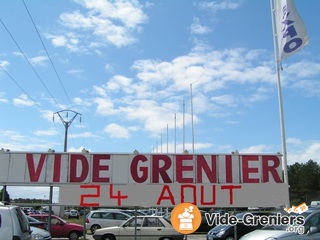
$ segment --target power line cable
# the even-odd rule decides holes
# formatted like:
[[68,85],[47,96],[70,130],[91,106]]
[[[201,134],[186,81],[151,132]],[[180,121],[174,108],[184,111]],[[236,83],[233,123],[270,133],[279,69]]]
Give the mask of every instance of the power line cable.
[[[24,0],[22,0],[22,1],[29,16],[34,27],[35,31],[36,31],[39,38],[45,51],[53,69],[57,78],[58,79],[63,90],[73,110],[74,109],[75,109],[63,83],[53,62],[41,36],[31,14],[31,13],[28,8]],[[83,135],[82,127],[81,129],[81,136],[83,143],[83,144],[85,148],[85,143]]]
[[42,84],[43,86],[49,94],[53,100],[56,104],[58,107],[59,105],[53,96],[50,91],[45,84],[42,79],[37,72],[26,55],[9,30],[3,21],[0,18],[0,21],[3,26],[6,30],[9,35],[20,51],[21,53],[29,64],[33,71],[36,75]]
[[22,87],[9,73],[0,65],[0,67],[13,82],[17,85],[24,94],[26,94],[26,96],[30,99],[31,99],[32,102],[40,108],[38,103],[25,91]]
[[[6,71],[0,64],[0,67],[5,74],[17,85],[24,94],[26,94],[27,97],[33,101],[38,108],[39,110],[43,110],[40,105],[40,104],[35,101],[26,91],[8,72],[9,71]],[[63,142],[60,134],[55,124],[54,125],[57,131],[60,141]]]
[[35,29],[44,49],[51,64],[56,76],[59,81],[62,88],[65,94],[66,95],[69,102],[73,109],[74,109],[73,105],[65,88],[60,77],[52,60],[42,39],[40,34],[37,28],[29,10],[27,6],[24,1],[25,0],[22,0],[23,3],[28,14]]

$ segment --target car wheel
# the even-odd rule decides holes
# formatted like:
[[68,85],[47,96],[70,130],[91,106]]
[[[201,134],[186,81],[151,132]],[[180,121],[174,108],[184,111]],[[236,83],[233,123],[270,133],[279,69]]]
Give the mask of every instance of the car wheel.
[[92,225],[90,229],[92,234],[94,234],[94,233],[96,230],[102,228],[98,225],[93,225],[93,227]]
[[103,236],[102,239],[103,240],[116,240],[114,236],[112,235],[105,235],[107,236]]
[[80,234],[78,232],[74,231],[72,231],[69,235],[69,239],[72,240],[78,240],[80,238]]
[[225,239],[227,240],[234,240],[234,237],[230,237],[230,236]]

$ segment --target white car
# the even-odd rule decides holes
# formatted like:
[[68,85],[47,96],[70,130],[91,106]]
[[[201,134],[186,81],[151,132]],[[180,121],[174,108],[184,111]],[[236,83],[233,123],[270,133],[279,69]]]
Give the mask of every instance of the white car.
[[31,227],[33,226],[30,227],[32,232],[31,234],[32,240],[51,240],[51,234],[47,231],[46,230],[35,227]]
[[118,210],[93,210],[95,211],[90,211],[86,218],[86,230],[91,230],[92,234],[98,229],[106,227],[118,226],[125,221],[131,217],[130,215]]
[[0,238],[4,240],[11,239],[30,240],[31,238],[31,229],[29,223],[25,214],[20,207],[16,206],[8,205],[4,205],[4,204],[0,202]]
[[70,219],[71,218],[75,218],[79,219],[79,212],[77,210],[73,209],[72,208],[69,212],[68,218]]
[[64,217],[68,217],[70,213],[70,209],[68,209],[64,211]]
[[133,216],[125,222],[120,225],[121,226],[97,229],[93,235],[94,240],[130,240],[135,239],[135,234],[136,232],[137,239],[144,240],[183,240],[185,236],[175,231],[170,222],[170,220],[166,219],[161,216],[139,216],[135,217]]

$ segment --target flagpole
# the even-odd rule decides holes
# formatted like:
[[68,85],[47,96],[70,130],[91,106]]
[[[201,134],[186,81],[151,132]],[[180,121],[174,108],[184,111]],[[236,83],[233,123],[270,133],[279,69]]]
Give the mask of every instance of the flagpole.
[[288,184],[287,162],[287,155],[286,144],[285,129],[284,118],[283,107],[282,94],[281,85],[280,72],[280,68],[279,51],[277,41],[277,33],[275,23],[275,7],[274,0],[270,0],[272,17],[273,38],[274,44],[274,51],[276,68],[277,76],[278,96],[279,107],[280,121],[282,149],[283,158],[284,182]]

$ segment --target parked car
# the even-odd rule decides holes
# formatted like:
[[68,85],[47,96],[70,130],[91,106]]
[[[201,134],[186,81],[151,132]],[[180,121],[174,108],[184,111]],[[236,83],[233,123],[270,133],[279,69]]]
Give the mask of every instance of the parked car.
[[32,217],[28,215],[27,217],[30,227],[35,227],[40,228],[45,230],[49,229],[47,227],[47,223],[43,222],[44,221],[39,221],[39,220]]
[[77,210],[73,209],[71,209],[68,216],[69,220],[71,218],[75,218],[79,219],[79,212]]
[[130,218],[131,217],[130,215],[125,213],[118,210],[93,210],[87,215],[85,223],[86,223],[86,230],[90,230],[92,234],[98,229],[108,227],[118,226],[126,220]]
[[[83,237],[84,227],[81,225],[73,223],[69,223],[59,217],[55,215],[51,215],[51,222],[50,226],[51,226],[50,232],[53,238],[60,238],[65,237],[63,238],[68,238],[71,240],[78,240],[82,235]],[[48,214],[31,214],[28,216],[30,216],[44,222],[48,223]]]
[[[207,240],[231,240],[235,239],[235,234],[237,235],[237,239],[246,234],[257,229],[260,229],[264,226],[259,224],[255,225],[246,225],[240,222],[239,222],[235,225],[237,226],[227,225],[218,225],[212,228],[207,234]],[[251,214],[254,216],[266,216],[273,215],[276,213],[268,212],[261,211],[259,212],[245,212],[239,213],[235,215],[238,220],[242,219],[245,214]]]
[[123,222],[120,226],[97,229],[93,235],[94,240],[105,240],[128,239],[134,239],[135,233],[136,231],[138,238],[136,239],[147,240],[157,240],[162,239],[179,240],[183,240],[184,236],[174,230],[169,220],[160,216],[145,216],[130,217],[127,221]]
[[6,205],[0,202],[0,238],[4,240],[14,239],[25,240],[30,240],[31,238],[31,229],[29,223],[25,214],[20,207],[16,206],[8,205]]
[[209,226],[205,215],[207,212],[203,210],[200,210],[202,219],[199,227],[198,228],[195,232],[199,232],[206,233],[211,229],[212,229],[213,226]]
[[87,215],[90,211],[90,209],[88,208],[83,209],[85,208],[82,208],[82,210],[81,208],[79,212],[80,216]]
[[69,217],[70,211],[70,209],[68,209],[64,211],[64,217]]
[[261,229],[253,231],[245,235],[240,238],[242,240],[301,240],[315,240],[320,239],[320,210],[309,209],[301,214],[304,218],[304,225],[281,225],[267,226]]
[[146,215],[145,213],[139,210],[134,211],[136,210],[121,209],[120,210],[120,211],[126,213],[131,216],[135,216],[135,214],[138,216],[142,215]]
[[31,234],[32,240],[51,240],[52,238],[51,239],[51,234],[47,231],[43,229],[36,227],[31,226],[31,228],[30,226],[32,232]]

